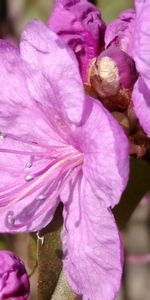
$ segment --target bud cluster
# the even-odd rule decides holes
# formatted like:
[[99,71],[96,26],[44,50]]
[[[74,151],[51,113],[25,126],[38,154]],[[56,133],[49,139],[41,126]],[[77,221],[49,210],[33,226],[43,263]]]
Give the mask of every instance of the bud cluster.
[[[144,158],[148,159],[150,146],[150,125],[149,98],[149,93],[147,88],[149,85],[148,58],[146,54],[146,48],[143,47],[144,31],[143,29],[145,24],[142,17],[146,12],[144,14],[144,4],[139,7],[138,2],[136,2],[135,9],[129,9],[125,11],[117,18],[107,25],[104,37],[104,50],[99,49],[99,53],[96,57],[92,59],[88,69],[88,82],[85,83],[85,89],[88,94],[100,100],[103,104],[114,116],[125,130],[131,144],[131,154],[135,155],[139,158]],[[138,20],[142,18],[141,25],[141,30],[139,33],[138,24]],[[150,40],[146,33],[145,34],[147,40]],[[143,53],[145,49],[145,59]]]

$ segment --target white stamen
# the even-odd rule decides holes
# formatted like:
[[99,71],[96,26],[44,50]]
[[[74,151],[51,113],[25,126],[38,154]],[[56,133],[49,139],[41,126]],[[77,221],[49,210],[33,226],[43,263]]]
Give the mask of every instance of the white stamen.
[[6,138],[7,136],[7,134],[6,133],[0,132],[0,139],[2,139],[2,140]]
[[76,164],[78,164],[82,163],[83,159],[83,154],[77,151],[75,151],[73,155],[73,152],[72,155],[65,157],[61,159],[56,162],[40,176],[36,179],[33,175],[28,174],[28,175],[24,177],[24,179],[26,182],[30,181],[35,178],[34,182],[30,185],[28,185],[24,188],[21,191],[16,197],[5,206],[5,208],[0,208],[0,211],[6,211],[10,206],[11,208],[13,203],[14,204],[26,197],[28,194],[34,192],[35,187],[37,189],[42,183],[42,186],[51,174],[54,171],[58,168],[69,163],[73,160],[75,159]]
[[29,174],[30,175],[25,176],[24,180],[27,182],[31,182],[29,181],[33,180],[34,177],[33,176]]
[[36,234],[37,236],[37,238],[40,242],[41,240],[41,245],[45,244],[44,243],[44,236],[40,236],[38,231]]
[[39,200],[45,200],[46,198],[47,197],[43,194],[41,194],[37,196],[36,199]]
[[13,225],[15,222],[15,218],[10,214],[7,216],[7,220],[9,224]]

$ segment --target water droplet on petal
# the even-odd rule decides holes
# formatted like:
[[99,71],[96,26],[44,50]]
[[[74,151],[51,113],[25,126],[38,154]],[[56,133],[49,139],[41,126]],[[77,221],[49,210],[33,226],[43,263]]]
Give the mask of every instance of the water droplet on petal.
[[14,225],[15,221],[15,218],[11,215],[13,214],[8,214],[7,219],[7,220],[10,225]]
[[0,139],[2,139],[2,140],[6,138],[7,136],[7,134],[3,132],[0,132]]
[[43,194],[41,194],[37,196],[36,199],[39,200],[45,200],[46,198],[47,197]]
[[29,181],[33,180],[34,177],[33,176],[29,174],[30,175],[25,176],[24,180],[27,182],[31,182]]

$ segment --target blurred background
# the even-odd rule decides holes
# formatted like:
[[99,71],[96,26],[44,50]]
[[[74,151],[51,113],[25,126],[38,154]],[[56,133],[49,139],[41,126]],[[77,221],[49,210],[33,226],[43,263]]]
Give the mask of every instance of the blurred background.
[[[54,1],[52,0],[0,0],[0,15],[1,27],[0,32],[1,36],[8,33],[14,33],[18,36],[20,32],[28,21],[34,18],[39,18],[46,22],[51,11],[53,6]],[[129,0],[91,0],[91,2],[96,3],[101,9],[103,18],[107,23],[117,16],[122,10],[133,6],[133,1]]]
[[[146,196],[141,202],[133,214],[125,229],[122,231],[122,235],[125,246],[125,255],[126,255],[122,289],[117,299],[118,300],[150,300],[150,253],[150,228],[150,196]],[[53,1],[47,0],[0,0],[0,35],[1,39],[6,37],[13,41],[18,41],[20,33],[28,21],[34,18],[39,18],[46,22],[53,6]],[[17,253],[22,258],[26,265],[29,275],[30,273],[31,291],[30,300],[34,300],[37,299],[36,293],[37,271],[36,246],[36,236],[30,236],[27,234],[22,234],[18,235],[1,235],[0,240],[0,249],[9,249]],[[103,18],[107,24],[109,22],[114,18],[124,9],[129,8],[133,6],[133,1],[127,0],[98,0],[97,3],[101,10]],[[42,299],[46,300],[50,299]]]

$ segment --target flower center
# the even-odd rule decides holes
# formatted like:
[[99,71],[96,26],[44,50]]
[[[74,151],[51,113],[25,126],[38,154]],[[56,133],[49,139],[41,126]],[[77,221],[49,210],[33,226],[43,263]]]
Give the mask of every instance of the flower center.
[[[12,149],[2,148],[1,147],[0,152],[8,153],[14,155],[21,155],[30,157],[30,161],[27,162],[23,171],[27,172],[25,176],[23,182],[20,178],[17,183],[9,185],[5,188],[1,188],[0,191],[1,192],[0,199],[1,199],[0,204],[1,206],[0,211],[4,212],[13,205],[18,202],[33,194],[37,191],[43,189],[43,191],[35,198],[42,201],[44,200],[58,187],[58,183],[62,181],[62,178],[65,178],[66,175],[77,167],[82,165],[83,158],[83,154],[73,147],[74,146],[65,145],[63,146],[48,146],[46,151],[26,151]],[[34,160],[37,163],[36,159],[43,161],[43,159],[48,160],[48,164],[45,164],[45,160],[43,164],[44,167],[39,170],[35,172],[32,172],[34,165]],[[14,223],[14,219],[12,220],[12,216],[9,215],[8,222],[12,224]],[[58,197],[59,191],[63,188],[61,183],[57,194]]]

